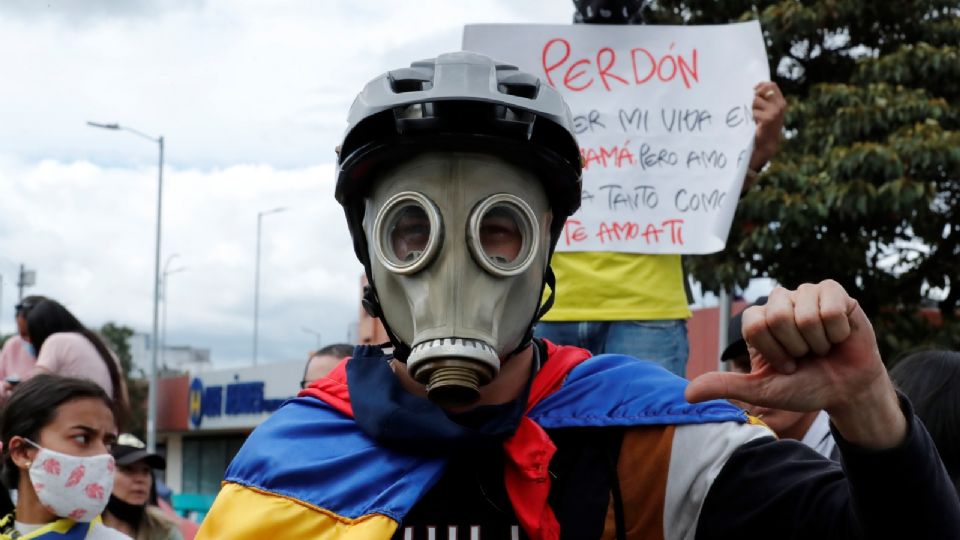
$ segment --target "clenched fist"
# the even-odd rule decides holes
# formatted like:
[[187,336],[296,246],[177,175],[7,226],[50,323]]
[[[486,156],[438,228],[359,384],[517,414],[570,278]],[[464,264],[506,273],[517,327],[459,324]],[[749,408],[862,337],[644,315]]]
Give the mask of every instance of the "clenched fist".
[[695,402],[718,398],[735,399],[767,407],[798,411],[826,410],[834,424],[847,441],[869,448],[887,448],[897,445],[906,434],[906,420],[901,412],[895,391],[880,357],[872,327],[858,303],[835,281],[827,280],[816,285],[804,284],[794,291],[778,287],[770,295],[766,305],[748,308],[743,315],[743,332],[753,368],[749,374],[713,372],[705,374],[691,382],[686,391],[688,401]]

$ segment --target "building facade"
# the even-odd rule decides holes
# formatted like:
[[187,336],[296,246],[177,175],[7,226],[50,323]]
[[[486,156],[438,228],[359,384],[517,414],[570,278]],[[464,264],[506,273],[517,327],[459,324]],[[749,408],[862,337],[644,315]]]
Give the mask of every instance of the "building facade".
[[182,376],[162,378],[158,386],[157,448],[167,459],[165,481],[175,493],[217,494],[227,466],[239,449],[249,433],[285,401],[296,396],[303,374],[304,362],[293,361],[232,368],[208,369]]
[[[198,372],[212,369],[209,349],[178,345],[176,346],[166,345],[158,353],[158,365],[161,371]],[[149,374],[152,359],[151,336],[146,333],[136,333],[127,340],[130,348],[132,362],[134,370],[141,370],[145,376]]]

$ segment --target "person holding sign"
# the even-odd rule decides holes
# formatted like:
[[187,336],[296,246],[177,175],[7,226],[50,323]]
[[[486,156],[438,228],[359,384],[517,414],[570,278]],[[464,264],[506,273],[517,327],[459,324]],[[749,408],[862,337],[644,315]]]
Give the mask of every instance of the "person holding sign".
[[[539,299],[550,280],[549,256],[581,199],[581,164],[569,109],[557,92],[532,75],[478,54],[458,51],[388,72],[368,83],[350,108],[348,128],[339,149],[336,198],[343,205],[356,253],[369,279],[363,305],[383,322],[393,347],[357,346],[351,358],[289,400],[251,434],[226,472],[225,482],[199,532],[198,539],[322,538],[494,540],[559,539],[882,538],[942,539],[960,536],[960,504],[930,439],[886,374],[870,323],[854,300],[834,281],[773,292],[767,305],[750,309],[743,321],[755,368],[752,374],[711,373],[690,383],[655,364],[616,354],[593,356],[586,350],[532,338],[532,327],[547,308]],[[782,441],[721,397],[774,407],[829,411],[844,459],[845,469],[796,442]]]
[[[623,252],[612,249],[607,251],[557,251],[552,262],[558,285],[555,306],[536,328],[536,336],[585,348],[597,354],[618,353],[656,361],[679,376],[685,376],[689,347],[687,339],[686,321],[691,315],[680,254]],[[756,128],[753,148],[742,189],[745,193],[757,179],[758,171],[777,153],[786,109],[786,102],[775,82],[762,82],[754,88],[752,113]],[[619,25],[642,23],[641,1],[575,0],[575,23]],[[681,202],[680,210],[690,206],[689,202]]]

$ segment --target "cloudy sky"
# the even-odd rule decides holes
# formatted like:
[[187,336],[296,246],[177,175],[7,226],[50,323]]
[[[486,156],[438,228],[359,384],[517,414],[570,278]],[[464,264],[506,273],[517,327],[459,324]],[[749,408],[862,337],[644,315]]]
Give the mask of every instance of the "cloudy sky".
[[168,292],[167,343],[210,348],[215,363],[247,363],[251,356],[257,212],[282,206],[288,211],[264,217],[261,271],[260,362],[300,359],[320,339],[325,343],[344,340],[358,313],[360,268],[353,256],[340,208],[333,199],[333,149],[344,129],[347,107],[365,82],[382,72],[459,47],[463,24],[486,22],[569,23],[573,9],[568,0],[500,0],[391,2],[359,0],[4,0],[0,6],[0,155],[0,333],[12,333],[17,271],[20,263],[37,272],[37,286],[27,290],[61,299],[88,327],[111,321],[150,331],[157,178],[157,145],[130,133],[91,128],[85,122],[117,123],[166,139],[162,262],[173,255]]

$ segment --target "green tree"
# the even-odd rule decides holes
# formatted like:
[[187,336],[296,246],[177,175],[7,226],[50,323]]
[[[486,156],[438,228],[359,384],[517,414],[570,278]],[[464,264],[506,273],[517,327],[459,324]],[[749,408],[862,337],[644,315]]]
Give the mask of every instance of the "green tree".
[[[956,270],[960,252],[960,47],[960,2],[939,0],[890,2],[867,0],[835,0],[754,2],[734,0],[657,0],[644,8],[648,23],[705,24],[760,19],[775,80],[787,96],[786,138],[780,152],[752,190],[741,201],[725,251],[711,256],[689,258],[689,269],[708,291],[746,285],[751,277],[771,277],[788,287],[833,277],[855,295],[875,322],[886,359],[917,345],[953,347],[960,332],[956,314],[960,297],[960,274]],[[934,327],[917,312],[926,303],[937,307],[942,324]]]
[[125,431],[132,433],[143,440],[145,436],[146,416],[146,403],[148,396],[148,387],[145,383],[142,371],[134,367],[128,339],[133,336],[134,332],[131,328],[108,322],[102,326],[99,333],[105,339],[106,343],[117,356],[120,362],[124,378],[128,391],[131,416],[129,425],[125,427]]

